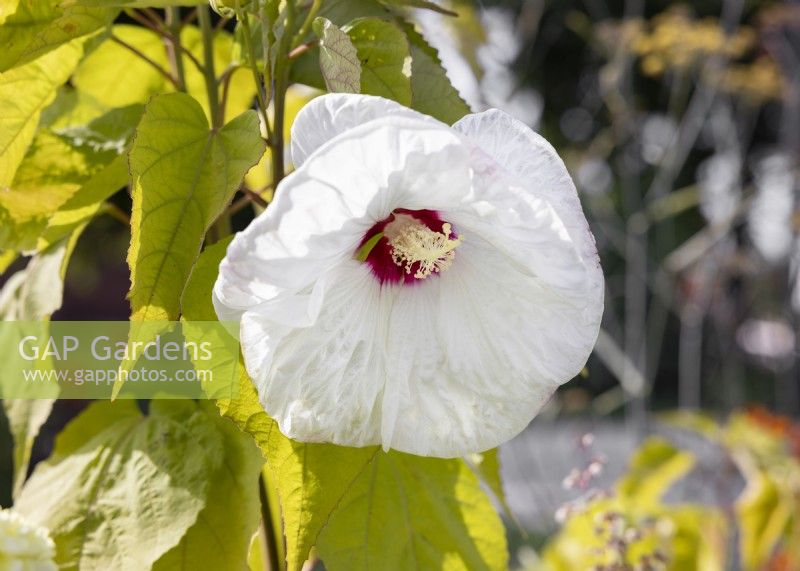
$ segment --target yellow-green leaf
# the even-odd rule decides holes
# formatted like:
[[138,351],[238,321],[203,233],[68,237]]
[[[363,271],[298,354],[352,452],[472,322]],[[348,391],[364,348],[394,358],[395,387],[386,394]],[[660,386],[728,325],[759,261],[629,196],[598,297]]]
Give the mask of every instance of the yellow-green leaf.
[[[145,103],[149,97],[166,89],[166,80],[159,72],[142,59],[126,48],[111,39],[107,39],[82,61],[71,81],[81,93],[87,94],[108,107],[119,107],[139,103]],[[164,42],[155,32],[141,27],[122,24],[113,26],[112,34],[132,46],[167,70],[168,64]]]
[[[71,42],[60,47],[38,59],[20,67],[0,73],[0,107],[3,111],[0,115],[0,191],[8,186],[12,181],[19,165],[33,139],[42,110],[55,98],[57,87],[66,82],[82,55],[82,49],[79,43]],[[0,203],[0,213],[4,207]]]
[[[0,319],[40,321],[49,319],[52,313],[61,307],[63,296],[63,285],[69,258],[84,227],[79,225],[73,228],[71,236],[63,238],[31,258],[26,268],[11,276],[0,292]],[[3,407],[14,443],[13,458],[14,477],[13,492],[15,497],[20,493],[27,474],[33,443],[41,427],[50,415],[54,400],[58,393],[58,386],[47,389],[49,398],[42,398],[42,387],[31,387],[36,393],[35,398],[21,399],[3,398]],[[27,387],[23,386],[15,389],[17,395]],[[7,342],[0,341],[0,345],[7,346]],[[16,379],[2,379],[13,383]]]
[[205,114],[199,104],[187,94],[177,93],[158,96],[152,99],[139,126],[130,155],[133,200],[131,245],[128,256],[132,282],[130,296],[133,319],[176,320],[179,314],[182,291],[199,253],[206,231],[229,202],[247,170],[258,161],[264,150],[264,143],[260,136],[257,115],[253,110],[244,113],[217,131],[210,130]]
[[47,527],[56,545],[56,562],[62,570],[147,569],[165,553],[174,547],[194,524],[207,502],[211,475],[220,470],[225,453],[224,441],[211,417],[193,401],[151,401],[149,415],[142,415],[134,401],[100,402],[93,404],[58,436],[53,457],[38,465],[15,505],[16,509],[33,523]]
[[320,535],[318,545],[319,554],[328,569],[354,571],[379,568],[385,571],[415,569],[505,570],[508,565],[505,535],[502,523],[480,486],[478,479],[464,461],[429,458],[393,452],[377,451],[368,465],[348,488]]
[[4,71],[31,61],[74,39],[91,33],[106,26],[115,18],[118,11],[100,8],[87,8],[58,0],[23,0],[18,2],[15,11],[7,17],[0,31],[0,46],[4,46],[0,54],[0,71]]
[[[153,95],[174,91],[175,87],[165,76],[130,50],[112,39],[107,39],[82,61],[72,81],[78,89],[110,107],[116,107],[145,102]],[[141,27],[121,24],[113,27],[112,34],[127,44],[131,45],[167,72],[171,69],[163,40],[158,34]],[[255,89],[250,72],[243,68],[234,70],[230,79],[226,107],[226,116],[234,116],[248,109],[255,95]],[[188,57],[183,57],[187,92],[198,100],[208,116],[207,93],[203,74]],[[221,73],[232,63],[233,37],[225,31],[215,33],[213,58],[216,70]],[[204,61],[201,30],[194,26],[185,26],[181,32],[181,44],[200,62]],[[220,84],[220,97],[223,88]]]
[[42,249],[55,242],[92,217],[98,212],[104,200],[127,182],[127,169],[121,157],[141,113],[141,107],[112,110],[84,126],[62,129],[59,135],[49,131],[41,131],[23,160],[11,185],[0,197],[0,246],[20,250]]
[[669,488],[674,483],[688,472],[694,464],[694,456],[689,452],[678,449],[661,437],[651,437],[638,449],[631,459],[629,470],[617,483],[617,488],[622,495],[636,500],[644,504],[654,505]]
[[219,416],[213,404],[205,402],[199,406],[204,409],[222,437],[224,459],[214,473],[210,475],[210,483],[205,506],[198,516],[196,523],[185,534],[179,544],[159,559],[153,567],[153,571],[173,571],[179,569],[246,570],[251,540],[259,524],[259,474],[264,461],[253,441],[230,421]]

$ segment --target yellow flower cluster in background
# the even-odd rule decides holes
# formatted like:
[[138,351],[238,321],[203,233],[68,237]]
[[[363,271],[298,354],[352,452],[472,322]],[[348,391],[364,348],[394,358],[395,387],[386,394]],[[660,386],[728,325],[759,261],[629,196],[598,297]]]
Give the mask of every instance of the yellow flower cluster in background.
[[[702,80],[728,93],[739,95],[754,103],[758,103],[781,98],[784,92],[784,81],[779,67],[771,57],[763,55],[753,58],[758,52],[758,31],[750,26],[741,26],[727,34],[719,19],[710,17],[699,19],[694,17],[686,7],[677,7],[658,14],[648,21],[629,20],[618,23],[611,28],[601,29],[599,38],[602,43],[629,45],[638,58],[641,71],[645,76],[658,77],[670,72],[686,74],[699,73]],[[715,65],[706,65],[710,61]]]
[[633,51],[642,57],[641,64],[643,72],[649,75],[657,75],[669,68],[689,68],[713,56],[723,56],[730,59],[740,59],[755,45],[756,34],[750,26],[742,26],[730,35],[726,34],[718,19],[714,18],[693,19],[686,9],[679,8],[666,11],[652,18],[633,43]]
[[751,63],[730,65],[715,76],[720,86],[726,92],[739,94],[751,101],[757,102],[780,99],[784,92],[784,79],[779,68],[772,59],[763,55]]

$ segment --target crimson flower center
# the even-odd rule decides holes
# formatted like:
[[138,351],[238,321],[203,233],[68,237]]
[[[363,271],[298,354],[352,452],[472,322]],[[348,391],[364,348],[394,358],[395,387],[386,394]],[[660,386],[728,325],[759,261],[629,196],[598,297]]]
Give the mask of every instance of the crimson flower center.
[[455,250],[463,240],[455,234],[451,224],[441,219],[437,211],[429,210],[418,210],[396,209],[385,219],[375,224],[364,236],[356,253],[356,259],[368,264],[373,274],[381,283],[393,283],[412,284],[447,270],[452,264],[455,258]]

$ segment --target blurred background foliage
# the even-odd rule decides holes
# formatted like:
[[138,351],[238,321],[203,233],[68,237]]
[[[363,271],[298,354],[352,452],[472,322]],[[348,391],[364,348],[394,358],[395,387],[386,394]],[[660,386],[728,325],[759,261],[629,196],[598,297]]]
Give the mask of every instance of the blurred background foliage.
[[[797,199],[800,150],[800,3],[759,0],[701,0],[690,3],[661,0],[536,0],[488,1],[452,0],[445,5],[460,15],[414,10],[416,24],[437,49],[452,81],[472,108],[501,107],[542,133],[557,148],[572,174],[596,238],[606,277],[606,309],[599,343],[582,376],[563,387],[529,430],[502,450],[507,500],[506,512],[514,565],[524,570],[800,570],[800,423],[800,386],[797,337],[800,308],[800,212]],[[129,278],[125,257],[129,239],[127,227],[103,216],[88,227],[73,256],[67,276],[64,303],[53,319],[127,319]],[[54,436],[86,403],[60,400],[35,445],[34,458],[47,457]],[[289,92],[290,116],[315,93],[299,85]],[[251,173],[245,182],[261,191],[266,177]],[[571,449],[548,437],[549,430],[566,434]],[[124,191],[113,198],[123,212],[131,210]],[[250,217],[245,213],[233,222],[242,227]]]

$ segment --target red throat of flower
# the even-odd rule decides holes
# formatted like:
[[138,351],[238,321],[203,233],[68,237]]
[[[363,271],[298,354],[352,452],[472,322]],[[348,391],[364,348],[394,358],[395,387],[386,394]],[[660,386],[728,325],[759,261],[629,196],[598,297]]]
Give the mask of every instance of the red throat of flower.
[[424,280],[449,268],[455,257],[455,249],[461,242],[451,224],[441,219],[437,211],[429,210],[418,210],[396,209],[385,219],[373,225],[363,238],[356,253],[356,259],[368,264],[371,271],[381,284],[413,284]]

